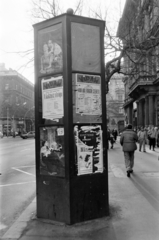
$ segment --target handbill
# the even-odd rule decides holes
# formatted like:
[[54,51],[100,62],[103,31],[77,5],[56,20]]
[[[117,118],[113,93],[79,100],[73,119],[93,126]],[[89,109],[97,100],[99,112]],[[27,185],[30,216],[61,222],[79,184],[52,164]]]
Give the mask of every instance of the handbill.
[[94,173],[103,172],[103,154],[102,133],[101,126],[97,125],[98,126],[75,126],[74,128],[75,134],[75,138],[77,150],[77,175],[91,174]]
[[52,77],[49,79],[42,79],[42,104],[43,112],[42,110],[43,116],[43,118],[46,119],[55,120],[63,117],[64,116],[63,103],[63,80],[62,76],[54,78]]
[[101,115],[101,77],[99,76],[94,75],[90,75],[76,74],[76,113],[79,113],[85,115]]

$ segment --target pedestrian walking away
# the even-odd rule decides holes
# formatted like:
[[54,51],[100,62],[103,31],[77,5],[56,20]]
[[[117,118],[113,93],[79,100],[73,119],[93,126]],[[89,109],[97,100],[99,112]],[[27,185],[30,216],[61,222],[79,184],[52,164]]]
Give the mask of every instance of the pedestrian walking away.
[[130,123],[127,127],[127,128],[122,134],[120,139],[120,143],[122,147],[124,154],[125,161],[125,165],[127,173],[127,176],[130,177],[130,173],[133,173],[134,161],[134,153],[137,148],[136,142],[138,141],[138,137],[137,135],[132,128],[132,126]]
[[146,142],[146,130],[142,127],[140,131],[139,129],[139,131],[137,135],[138,135],[139,147],[139,151],[141,151],[143,145],[143,152],[146,152],[145,146]]
[[110,135],[110,139],[111,147],[109,148],[113,149],[113,148],[115,141],[114,137],[111,131]]

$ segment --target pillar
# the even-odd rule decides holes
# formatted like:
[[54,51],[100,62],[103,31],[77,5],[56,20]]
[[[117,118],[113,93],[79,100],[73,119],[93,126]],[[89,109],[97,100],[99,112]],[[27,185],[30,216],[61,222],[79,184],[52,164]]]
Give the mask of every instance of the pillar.
[[128,123],[131,124],[133,123],[133,103],[130,103],[128,107]]
[[145,120],[144,118],[145,122],[145,126],[148,126],[149,124],[149,106],[148,97],[145,97],[145,110],[144,108],[145,112]]
[[150,95],[149,98],[149,125],[153,125],[154,123],[154,106],[153,95]]
[[137,126],[139,126],[139,101],[136,101],[137,107]]
[[138,128],[140,125],[140,128],[143,124],[142,120],[143,118],[143,105],[141,99],[138,104],[137,113],[138,111],[137,115],[138,119]]

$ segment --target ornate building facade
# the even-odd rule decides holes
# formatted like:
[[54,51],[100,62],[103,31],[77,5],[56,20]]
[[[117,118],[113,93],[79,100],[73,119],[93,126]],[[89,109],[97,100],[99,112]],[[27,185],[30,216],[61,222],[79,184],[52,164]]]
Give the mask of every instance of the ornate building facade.
[[[135,127],[152,125],[159,126],[159,39],[159,33],[158,29],[159,21],[159,0],[126,0],[124,9],[123,14],[118,27],[118,31],[117,36],[122,40],[124,47],[128,49],[127,53],[124,57],[124,67],[128,74],[124,77],[125,95],[124,106],[126,118],[127,123],[131,123]],[[133,75],[133,69],[136,69],[136,71]]]
[[11,133],[15,131],[15,132],[30,131],[34,129],[34,85],[24,77],[16,71],[11,69],[7,70],[5,67],[5,64],[0,64],[0,131],[5,132],[3,133],[7,135],[11,135]]
[[107,104],[107,124],[109,129],[116,129],[120,132],[124,127],[124,119],[125,119],[123,106],[124,100],[124,85],[122,79],[122,75],[116,74],[111,78],[111,80],[109,83],[109,91],[107,95],[106,94]]

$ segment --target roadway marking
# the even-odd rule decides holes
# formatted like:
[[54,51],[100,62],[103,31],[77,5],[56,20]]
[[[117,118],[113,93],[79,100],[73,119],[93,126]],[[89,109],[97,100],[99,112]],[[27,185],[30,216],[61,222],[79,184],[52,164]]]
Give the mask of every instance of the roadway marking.
[[7,228],[7,226],[1,223],[0,224],[0,230]]
[[11,168],[13,169],[26,174],[29,175],[35,176],[35,174],[32,174],[27,172],[14,167]]
[[19,168],[24,168],[31,167],[35,167],[35,165],[26,165],[28,166],[24,165],[26,166],[19,166]]
[[19,150],[22,151],[30,150],[30,148],[26,148],[24,149]]
[[31,181],[27,182],[15,183],[3,185],[0,185],[0,187],[6,187],[10,186],[19,185],[31,183],[35,183],[35,181]]

